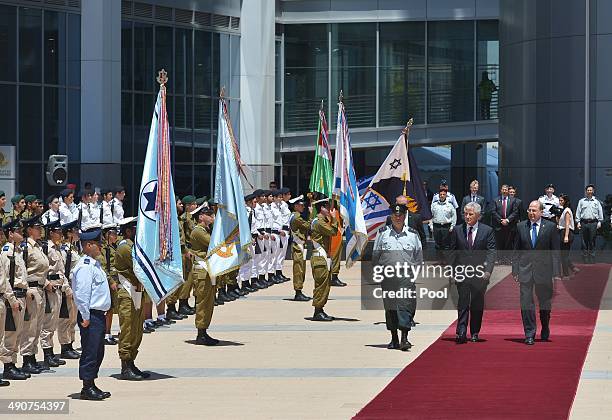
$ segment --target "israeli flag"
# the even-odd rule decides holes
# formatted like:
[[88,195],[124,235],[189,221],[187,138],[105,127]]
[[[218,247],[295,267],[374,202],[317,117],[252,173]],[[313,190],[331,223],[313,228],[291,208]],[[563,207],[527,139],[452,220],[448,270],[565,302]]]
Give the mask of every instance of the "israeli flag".
[[224,99],[220,98],[219,105],[218,136],[214,200],[218,208],[214,222],[206,260],[207,269],[212,279],[239,268],[243,262],[248,261],[250,255],[249,251],[252,239],[240,176],[240,159],[238,149]]
[[[139,196],[137,232],[133,249],[134,272],[150,297],[156,305],[180,286],[183,282],[182,263],[176,203],[172,179],[170,172],[169,141],[169,134],[165,101],[165,89],[161,88],[158,95],[152,120]],[[157,202],[159,196],[158,189],[162,190],[167,196],[169,206],[165,206],[165,210],[170,212],[167,218],[169,222],[168,229],[164,229],[164,215]],[[165,243],[166,259],[160,259],[160,243]],[[159,142],[163,142],[161,149],[163,156],[159,156]],[[164,185],[158,178],[164,178],[169,181]],[[160,166],[158,172],[158,162]]]

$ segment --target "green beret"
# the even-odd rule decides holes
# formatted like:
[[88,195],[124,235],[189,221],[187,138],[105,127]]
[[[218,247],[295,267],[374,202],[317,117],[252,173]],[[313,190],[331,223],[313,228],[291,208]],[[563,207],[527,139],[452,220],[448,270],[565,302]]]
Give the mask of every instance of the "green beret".
[[11,201],[14,205],[23,199],[24,199],[24,196],[20,194],[18,194],[13,197],[12,197]]
[[196,197],[192,195],[187,195],[182,198],[183,205],[184,204],[191,204],[195,202],[196,202]]
[[203,203],[207,201],[207,196],[202,196],[204,197],[197,198],[196,201],[195,201],[198,206],[203,204]]
[[28,195],[24,197],[26,203],[31,203],[36,201],[37,199],[36,195]]

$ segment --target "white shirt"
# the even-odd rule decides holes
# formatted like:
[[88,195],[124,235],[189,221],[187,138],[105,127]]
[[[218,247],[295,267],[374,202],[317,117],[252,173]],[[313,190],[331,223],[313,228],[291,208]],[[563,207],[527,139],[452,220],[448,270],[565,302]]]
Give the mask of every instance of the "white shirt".
[[536,223],[536,239],[538,235],[539,237],[539,232],[542,222],[542,220],[540,219],[534,222],[529,221],[530,225],[529,226],[529,235],[531,239],[531,234],[533,227],[533,223]]
[[548,218],[550,218],[554,216],[550,211],[550,209],[553,205],[557,207],[561,206],[560,205],[559,198],[553,194],[550,198],[546,195],[544,195],[539,197],[538,201],[544,205],[543,216],[543,217]]
[[114,203],[113,206],[113,223],[119,223],[124,217],[124,212],[123,205],[122,201],[116,198],[113,198],[112,202]]
[[57,220],[60,219],[60,213],[54,211],[50,209],[49,209],[41,216],[42,221],[44,224],[48,224]]
[[451,223],[451,229],[455,226],[457,219],[455,209],[448,199],[443,202],[439,201],[435,202],[432,202],[431,206],[432,218],[432,223],[445,224]]
[[[446,201],[450,202],[456,210],[459,206],[455,197],[451,192],[447,192],[447,196]],[[432,204],[439,201],[439,193],[435,193],[433,198],[432,200]]]
[[[86,230],[95,224],[94,218],[92,214],[92,210],[89,204],[81,202],[78,206],[81,218],[80,225],[81,230]],[[78,220],[78,215],[77,218]]]
[[102,207],[102,220],[99,221],[102,225],[114,223],[114,219],[113,214],[114,206],[111,205],[112,201],[113,200],[109,201],[102,201],[101,205]]
[[275,202],[270,204],[270,213],[272,218],[271,223],[271,228],[274,230],[280,230],[282,229],[283,221],[283,215],[282,215],[280,207],[278,203]]
[[62,202],[60,205],[59,211],[60,217],[60,222],[63,226],[64,225],[73,221],[77,218],[66,203]]
[[285,201],[281,201],[280,206],[280,210],[283,217],[282,222],[282,226],[284,226],[288,227],[289,225],[292,214],[287,203]]
[[574,220],[573,216],[572,211],[569,207],[566,207],[563,211],[560,217],[559,221],[559,225],[558,225],[560,230],[565,230],[566,225],[565,220],[566,214],[569,213],[570,217],[569,229],[574,230]]
[[84,320],[90,320],[90,310],[109,311],[111,303],[110,291],[106,275],[98,261],[88,256],[82,256],[79,260],[73,271],[73,285],[74,299],[78,310]]

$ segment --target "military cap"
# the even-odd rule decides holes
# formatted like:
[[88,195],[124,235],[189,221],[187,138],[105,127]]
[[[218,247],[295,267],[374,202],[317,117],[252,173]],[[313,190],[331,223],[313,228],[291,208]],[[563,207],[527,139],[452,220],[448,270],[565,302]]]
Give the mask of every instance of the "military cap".
[[81,241],[99,241],[101,236],[102,230],[98,227],[94,227],[80,232],[79,237]]
[[60,195],[61,198],[65,198],[69,196],[70,194],[74,194],[74,190],[66,188],[67,189],[62,190],[59,195]]
[[283,187],[279,189],[281,195],[282,194],[287,194],[291,192],[291,190],[290,189],[286,187]]
[[441,185],[447,186],[448,184],[446,179],[442,179],[440,182],[440,186]]
[[86,196],[89,195],[93,195],[93,190],[89,189],[83,189],[82,191],[81,189],[80,196],[81,198]]
[[408,209],[408,208],[406,205],[402,204],[395,204],[390,207],[392,213],[397,215],[398,214],[406,214]]
[[37,197],[34,201],[34,203],[42,204],[43,203],[42,199],[38,198]]
[[2,229],[5,231],[18,229],[23,227],[22,224],[21,220],[17,218],[15,218],[2,225]]
[[0,191],[0,198],[5,196],[5,192],[1,190]]
[[22,219],[22,222],[25,228],[29,227],[42,226],[43,226],[43,224],[41,220],[40,215],[36,215],[34,216],[26,219]]
[[60,221],[59,219],[48,223],[45,226],[44,224],[45,229],[50,230],[60,230],[61,228]]
[[103,188],[105,189],[102,189],[100,193],[101,195],[105,195],[112,192],[113,191],[108,188]]
[[65,224],[61,225],[61,227],[64,232],[77,228],[78,226],[77,227],[78,220],[74,220]]
[[67,189],[69,189],[73,191],[73,192],[76,191],[76,186],[77,188],[76,184],[72,183],[68,184],[67,185]]
[[283,194],[281,191],[281,189],[277,189],[272,191],[271,192],[274,197],[275,197],[279,196]]
[[209,206],[208,202],[205,202],[193,211],[189,213],[196,218],[200,213],[208,214],[212,214],[215,212],[214,211],[211,206]]
[[551,183],[547,184],[545,187],[545,189],[550,188],[556,189],[555,188],[555,186]]
[[27,203],[31,203],[36,201],[37,199],[36,195],[26,195],[24,198],[26,202]]
[[113,188],[113,192],[114,194],[119,193],[123,191],[125,191],[125,187],[123,186],[116,186]]
[[118,224],[114,223],[106,223],[108,224],[104,224],[101,228],[103,232],[103,233],[107,233],[107,232],[112,230],[117,231],[118,229]]
[[245,195],[244,198],[245,202],[251,201],[252,200],[256,198],[256,197],[252,192],[251,194]]
[[201,197],[196,199],[195,202],[198,205],[200,205],[207,201],[208,197],[207,196],[203,196]]
[[48,197],[47,198],[46,204],[47,202],[47,204],[51,204],[57,197],[57,195],[53,194]]
[[259,197],[264,195],[264,190],[260,189],[256,189],[258,190],[253,191],[253,194],[255,197]]
[[187,195],[182,198],[182,199],[183,204],[191,204],[196,202],[196,197],[192,195]]
[[25,197],[21,194],[17,194],[11,198],[11,202],[14,204],[15,204],[22,200]]
[[289,203],[295,205],[305,205],[305,204],[304,196],[302,195],[299,196],[298,196],[289,200]]

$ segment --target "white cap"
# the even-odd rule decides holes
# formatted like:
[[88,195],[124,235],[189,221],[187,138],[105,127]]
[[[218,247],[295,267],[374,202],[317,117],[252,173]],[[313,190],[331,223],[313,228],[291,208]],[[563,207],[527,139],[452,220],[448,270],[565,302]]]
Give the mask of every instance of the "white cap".
[[292,204],[293,204],[298,201],[301,200],[305,199],[304,198],[303,194],[301,195],[300,195],[289,200],[287,201]]

